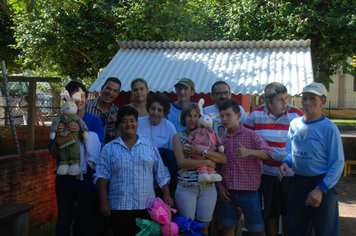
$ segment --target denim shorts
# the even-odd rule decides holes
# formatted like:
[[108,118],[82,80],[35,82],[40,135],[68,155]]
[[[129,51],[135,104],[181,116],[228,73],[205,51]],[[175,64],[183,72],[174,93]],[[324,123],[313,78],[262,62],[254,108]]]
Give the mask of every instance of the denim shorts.
[[210,222],[212,219],[212,217],[216,203],[217,197],[217,193],[216,189],[215,184],[199,186],[193,186],[185,187],[179,184],[178,183],[175,195],[175,200],[177,207],[178,211],[178,215],[182,216],[188,219],[190,218],[194,220],[195,219],[204,222]]
[[246,228],[251,232],[259,232],[264,230],[264,222],[262,218],[261,208],[258,191],[245,191],[229,190],[230,196],[230,202],[225,202],[219,199],[219,216],[218,218],[220,223],[225,226],[233,226],[237,225],[239,218],[238,210],[237,207],[240,207],[242,210],[246,224]]

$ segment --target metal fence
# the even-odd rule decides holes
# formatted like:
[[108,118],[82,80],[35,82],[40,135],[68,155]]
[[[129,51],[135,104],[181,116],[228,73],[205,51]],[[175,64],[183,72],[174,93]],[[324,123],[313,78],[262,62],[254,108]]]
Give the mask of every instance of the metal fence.
[[[32,81],[28,82],[28,78],[22,77],[16,77],[17,82],[13,82],[14,78],[11,78],[4,87],[4,80],[1,80],[0,85],[0,156],[19,153],[19,152],[23,153],[29,151],[44,149],[47,147],[49,139],[49,129],[53,119],[59,115],[60,109],[60,100],[59,91],[54,97],[52,93],[45,93],[37,89],[36,88],[36,82]],[[37,90],[31,94],[34,94],[31,98],[30,86]]]

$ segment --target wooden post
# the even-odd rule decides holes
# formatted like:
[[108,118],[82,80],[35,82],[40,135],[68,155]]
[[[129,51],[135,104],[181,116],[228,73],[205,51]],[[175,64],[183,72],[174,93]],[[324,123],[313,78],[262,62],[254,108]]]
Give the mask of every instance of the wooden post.
[[29,84],[28,104],[28,121],[27,119],[28,130],[26,142],[26,151],[34,151],[35,136],[36,116],[36,81],[30,81]]

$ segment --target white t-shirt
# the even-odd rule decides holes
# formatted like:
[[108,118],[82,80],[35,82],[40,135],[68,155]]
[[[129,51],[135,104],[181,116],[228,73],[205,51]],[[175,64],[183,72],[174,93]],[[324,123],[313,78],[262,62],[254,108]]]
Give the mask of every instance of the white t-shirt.
[[[213,120],[213,127],[216,133],[220,136],[225,133],[226,130],[221,121],[220,117],[219,117]],[[220,113],[218,108],[214,105],[208,106],[203,109],[205,115],[206,114],[214,114],[214,113],[218,114]],[[241,116],[239,120],[239,124],[242,125],[244,124],[246,118],[246,114],[242,106],[239,105]],[[220,134],[219,132],[220,129]]]
[[160,124],[154,126],[150,124],[148,115],[143,117],[139,117],[138,120],[137,135],[138,133],[139,137],[146,138],[154,142],[157,147],[158,148],[162,148],[161,147],[173,150],[173,135],[177,133],[175,128],[173,124],[169,121],[168,120],[163,118]]

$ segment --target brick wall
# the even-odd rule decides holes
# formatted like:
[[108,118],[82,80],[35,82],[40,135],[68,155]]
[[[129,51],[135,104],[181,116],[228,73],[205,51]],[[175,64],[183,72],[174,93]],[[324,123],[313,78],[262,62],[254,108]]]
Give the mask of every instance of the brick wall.
[[[9,155],[17,153],[17,150],[14,141],[12,132],[10,126],[0,126],[0,156]],[[34,150],[46,149],[49,142],[49,134],[50,126],[35,126],[35,137]],[[22,153],[27,151],[26,148],[26,140],[28,137],[28,126],[16,126],[16,131],[21,150]]]
[[33,152],[29,152],[21,155],[12,155],[0,157],[0,204],[21,203],[31,204],[34,205],[34,209],[30,213],[30,228],[44,224],[49,219],[57,215],[57,207],[54,182],[55,180],[55,176],[52,172],[56,169],[55,161],[51,156],[49,150],[38,150]]

